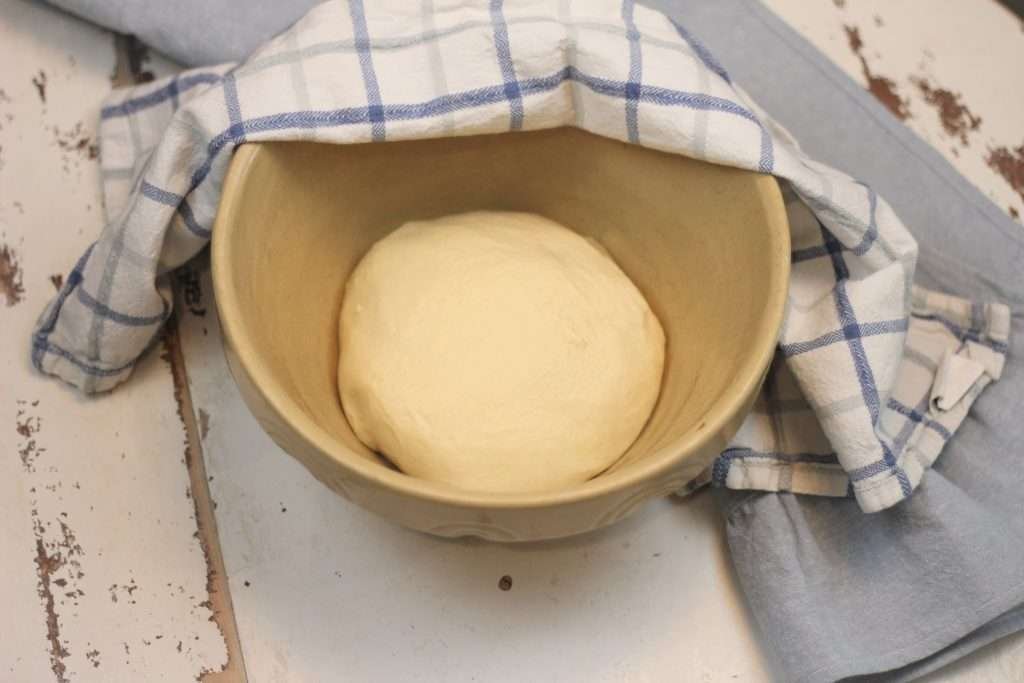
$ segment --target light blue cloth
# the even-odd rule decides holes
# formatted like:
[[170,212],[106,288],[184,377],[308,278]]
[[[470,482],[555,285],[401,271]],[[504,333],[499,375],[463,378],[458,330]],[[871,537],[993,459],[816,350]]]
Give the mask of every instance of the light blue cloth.
[[[1002,379],[981,397],[913,498],[885,513],[864,516],[853,501],[720,491],[735,566],[781,681],[824,681],[861,675],[870,680],[907,680],[952,661],[1024,626],[1024,413],[1024,232],[954,171],[933,149],[918,139],[810,45],[754,0],[645,0],[686,24],[718,57],[734,77],[777,121],[794,133],[809,154],[868,181],[887,198],[922,244],[917,275],[923,284],[966,297],[1007,301],[1013,311],[1011,348]],[[264,4],[263,24],[237,20],[236,2],[179,0],[170,14],[156,0],[60,0],[59,4],[121,31],[137,33],[186,65],[236,60],[302,15],[315,1],[289,0]]]
[[962,296],[1008,302],[1012,312],[1010,349],[1002,378],[983,394],[911,499],[879,515],[863,515],[852,502],[780,494],[734,493],[719,489],[734,565],[762,635],[784,681],[826,681],[877,673],[880,681],[910,680],[1024,627],[1024,392],[1024,231],[960,176],[935,150],[918,138],[790,28],[755,0],[698,1],[646,0],[689,26],[758,102],[797,137],[807,153],[869,182],[887,198],[920,242],[919,283]]

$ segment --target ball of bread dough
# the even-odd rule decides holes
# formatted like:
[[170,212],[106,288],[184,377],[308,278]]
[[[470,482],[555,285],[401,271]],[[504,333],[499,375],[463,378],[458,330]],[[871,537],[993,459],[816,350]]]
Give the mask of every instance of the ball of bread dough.
[[406,224],[375,244],[356,267],[346,285],[340,317],[340,358],[338,379],[343,409],[356,435],[370,448],[383,454],[409,475],[479,492],[544,492],[584,482],[613,464],[639,435],[658,398],[664,360],[665,337],[661,325],[638,289],[601,247],[541,215],[505,212],[475,212]]

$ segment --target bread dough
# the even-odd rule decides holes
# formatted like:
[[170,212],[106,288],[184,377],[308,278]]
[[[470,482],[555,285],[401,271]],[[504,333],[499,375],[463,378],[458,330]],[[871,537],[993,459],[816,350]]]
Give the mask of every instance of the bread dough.
[[607,468],[627,450],[645,425],[659,394],[665,344],[663,329],[640,292],[600,246],[540,215],[504,212],[476,212],[408,223],[376,243],[353,271],[346,286],[340,317],[339,387],[344,411],[356,435],[370,448],[384,454],[406,474],[468,490],[486,492],[536,492],[556,490],[585,481]]

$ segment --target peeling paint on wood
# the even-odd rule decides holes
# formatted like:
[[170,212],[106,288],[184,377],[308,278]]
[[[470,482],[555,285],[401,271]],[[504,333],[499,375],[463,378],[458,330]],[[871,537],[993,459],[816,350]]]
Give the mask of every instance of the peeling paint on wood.
[[994,170],[1024,199],[1024,144],[1013,149],[1004,146],[989,150],[986,160],[990,167]]
[[39,577],[39,597],[43,602],[46,619],[47,636],[49,641],[50,647],[49,653],[52,670],[58,683],[67,683],[66,670],[64,659],[70,654],[61,641],[58,616],[55,609],[53,593],[51,589],[51,578],[54,572],[62,566],[63,562],[59,555],[49,555],[40,536],[41,530],[37,528],[36,549],[36,555],[35,560]]
[[968,132],[977,131],[982,122],[981,117],[974,115],[968,107],[962,101],[962,95],[940,87],[932,86],[928,79],[924,77],[911,77],[910,81],[917,86],[926,101],[936,109],[943,127],[947,134],[959,139],[964,146],[968,145]]
[[113,36],[41,4],[0,0],[0,144],[5,162],[0,170],[0,277],[0,452],[12,456],[0,459],[0,512],[5,522],[0,549],[0,603],[19,626],[0,637],[0,681],[33,681],[188,680],[222,668],[227,659],[224,642],[203,601],[208,569],[196,534],[195,506],[180,493],[189,486],[189,474],[179,461],[185,430],[175,418],[172,375],[155,354],[143,359],[130,384],[117,393],[89,401],[53,380],[42,378],[30,370],[27,360],[30,329],[47,302],[63,284],[63,276],[101,229],[99,173],[95,129],[114,63]]
[[[206,434],[200,435],[195,419],[183,353],[181,348],[176,314],[172,314],[165,331],[163,359],[171,369],[177,413],[185,432],[184,458],[189,474],[189,485],[186,491],[186,498],[192,501],[197,528],[195,538],[199,541],[206,563],[206,599],[198,605],[212,613],[209,620],[215,624],[226,646],[227,659],[221,669],[204,669],[197,678],[205,683],[216,683],[220,681],[244,681],[246,677],[236,622],[219,541],[214,513],[216,507],[209,490],[201,443]],[[201,422],[204,431],[209,428],[208,417]],[[179,291],[179,301],[184,295]]]
[[1015,72],[1009,65],[1024,64],[1024,34],[1017,29],[1019,19],[991,0],[944,0],[941,11],[929,13],[927,21],[922,21],[920,8],[913,3],[893,3],[888,0],[860,0],[856,2],[816,3],[799,0],[761,0],[855,80],[861,83],[927,142],[931,143],[946,160],[1010,215],[1024,215],[1024,194],[1015,181],[1014,151],[1022,144],[1020,112],[1024,111],[1024,88],[1014,87]]

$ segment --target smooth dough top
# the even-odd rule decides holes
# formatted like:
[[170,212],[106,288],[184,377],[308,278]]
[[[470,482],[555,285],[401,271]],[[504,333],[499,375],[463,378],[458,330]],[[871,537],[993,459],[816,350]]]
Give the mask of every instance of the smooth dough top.
[[541,215],[505,212],[475,212],[406,224],[375,244],[352,273],[346,285],[340,319],[339,387],[344,411],[357,436],[370,448],[384,454],[406,474],[472,491],[517,493],[551,491],[588,480],[614,463],[639,435],[658,398],[664,360],[665,339],[661,325],[636,287],[601,247]]

